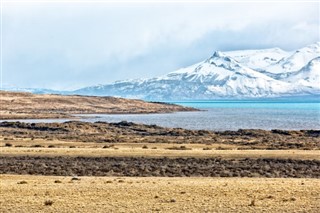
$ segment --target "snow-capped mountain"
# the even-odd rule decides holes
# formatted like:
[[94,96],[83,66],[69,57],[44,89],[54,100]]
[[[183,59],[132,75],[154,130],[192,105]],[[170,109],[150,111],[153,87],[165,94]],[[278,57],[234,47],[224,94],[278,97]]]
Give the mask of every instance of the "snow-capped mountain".
[[[269,96],[275,93],[284,93],[289,92],[290,84],[280,81],[275,80],[267,76],[242,65],[232,58],[220,52],[215,52],[211,57],[203,62],[190,67],[173,72],[156,80],[172,80],[174,79],[180,82],[196,83],[192,89],[197,91],[200,87],[205,96],[202,98],[209,97],[236,97],[239,95],[249,97],[258,97]],[[174,93],[170,99],[174,97]],[[179,88],[182,90],[185,88]],[[167,96],[162,98],[168,98]],[[198,94],[196,93],[192,95]]]
[[290,73],[287,77],[282,79],[284,81],[291,83],[305,86],[314,89],[318,89],[320,92],[320,56],[313,59],[305,66],[298,71],[296,72]]
[[252,69],[265,71],[266,68],[271,66],[275,64],[281,60],[290,56],[292,54],[289,52],[287,52],[279,48],[270,48],[272,49],[251,50],[245,50],[233,51],[225,52],[225,54],[233,58],[239,62],[240,63],[247,66]]
[[193,99],[242,98],[265,98],[287,96],[297,96],[315,94],[320,94],[319,81],[319,73],[320,43],[318,42],[293,52],[287,52],[278,48],[258,50],[249,50],[225,52],[225,53],[217,51],[208,59],[196,64],[178,70],[157,78],[122,81],[116,82],[112,84],[89,87],[75,91],[76,94],[99,95],[110,95],[131,98],[139,98],[149,100],[188,100]]
[[289,55],[290,56],[285,57],[276,63],[264,68],[264,70],[268,73],[276,74],[280,74],[298,71],[302,68],[313,59],[319,56],[320,56],[320,41],[315,43],[307,46],[295,51],[294,53]]
[[8,86],[10,87],[5,87],[1,90],[9,91],[18,92],[27,92],[37,94],[65,94],[69,92],[65,91],[61,91],[48,89],[40,88],[26,88],[12,87]]
[[75,91],[55,91],[36,89],[27,90],[34,93],[54,93],[105,96],[119,96],[129,98],[136,98],[148,100],[198,100],[221,99],[266,98],[280,97],[320,95],[320,42],[317,42],[292,52],[287,52],[278,48],[255,50],[244,50],[224,52],[217,51],[209,58],[201,62],[156,78],[118,81],[111,84],[101,85],[83,88]]

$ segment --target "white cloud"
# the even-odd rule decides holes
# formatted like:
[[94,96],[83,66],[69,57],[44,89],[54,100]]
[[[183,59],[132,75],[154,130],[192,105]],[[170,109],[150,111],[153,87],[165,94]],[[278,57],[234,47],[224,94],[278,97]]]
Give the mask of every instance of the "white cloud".
[[[193,61],[206,56],[208,48],[212,51],[218,47],[224,49],[233,49],[237,47],[254,46],[260,47],[269,46],[278,46],[289,49],[296,48],[316,40],[318,36],[319,24],[319,18],[318,3],[294,3],[289,3],[195,3],[140,4],[66,3],[4,3],[3,15],[4,67],[7,71],[7,80],[20,84],[37,85],[26,75],[17,75],[26,71],[37,77],[40,72],[47,72],[51,69],[50,79],[46,80],[47,74],[40,78],[44,85],[50,85],[50,81],[70,82],[76,86],[98,82],[103,84],[102,77],[107,76],[105,82],[123,78],[139,77],[162,74],[173,70],[164,70],[181,67],[181,62],[193,56]],[[169,63],[167,68],[155,63],[153,67],[151,62],[156,61],[154,55],[167,58],[156,59]],[[212,47],[194,47],[202,40],[208,42]],[[149,69],[143,69],[143,63],[148,64]],[[126,71],[128,67],[132,68],[131,72]],[[210,38],[217,40],[210,43]],[[186,49],[194,52],[186,53]]]

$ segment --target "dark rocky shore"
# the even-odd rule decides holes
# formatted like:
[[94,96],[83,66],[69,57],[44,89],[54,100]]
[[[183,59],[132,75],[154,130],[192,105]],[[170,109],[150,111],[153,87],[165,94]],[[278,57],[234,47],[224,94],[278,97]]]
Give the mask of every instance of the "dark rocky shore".
[[26,138],[52,140],[74,141],[83,142],[112,143],[165,143],[184,144],[188,143],[199,144],[223,144],[234,145],[239,149],[261,149],[280,150],[289,149],[312,150],[320,150],[320,130],[302,130],[298,131],[276,130],[269,131],[265,130],[252,129],[233,131],[225,131],[221,132],[202,130],[190,130],[179,128],[166,128],[154,125],[137,124],[125,121],[117,123],[98,122],[94,123],[73,121],[62,123],[32,123],[10,122],[4,122],[0,123],[0,135],[9,139],[13,137],[18,138]]

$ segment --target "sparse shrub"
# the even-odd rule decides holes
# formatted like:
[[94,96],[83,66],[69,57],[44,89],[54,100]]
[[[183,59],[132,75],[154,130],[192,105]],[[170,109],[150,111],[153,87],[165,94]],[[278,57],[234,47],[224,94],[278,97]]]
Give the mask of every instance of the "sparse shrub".
[[154,198],[156,199],[160,197],[158,196],[157,194]]
[[117,181],[120,183],[124,183],[126,181],[122,180]]
[[148,147],[149,146],[145,145],[141,148],[144,149],[148,149]]
[[54,183],[61,183],[63,182],[59,180],[55,180]]
[[44,147],[42,145],[38,144],[30,146],[34,148],[39,148]]
[[112,144],[110,145],[106,145],[101,148],[105,148],[103,149],[107,148],[111,148],[115,146]]
[[166,149],[173,150],[193,150],[190,148],[185,147],[187,146],[179,146],[181,147],[172,146],[174,147],[170,147]]
[[216,150],[230,150],[230,148],[224,147],[219,146],[219,147],[216,148]]
[[7,147],[11,147],[14,146],[10,143],[5,143],[5,146]]
[[270,195],[265,198],[269,199],[273,199],[275,197],[271,195]]
[[49,145],[48,148],[54,148],[56,146],[53,145]]
[[109,180],[107,181],[105,182],[107,183],[114,183],[110,180]]
[[76,148],[76,146],[69,146],[69,148]]
[[250,201],[252,202],[248,205],[251,206],[255,206],[255,200],[254,199]]
[[77,177],[72,177],[71,181],[72,180],[73,181],[77,181],[81,179]]
[[171,199],[170,202],[172,203],[177,201],[175,199]]
[[53,201],[51,200],[47,200],[43,203],[47,206],[51,206],[53,203]]
[[20,145],[16,145],[15,147],[19,148],[24,146]]
[[212,150],[212,148],[208,147],[204,147],[203,150]]
[[27,181],[20,181],[18,182],[16,183],[18,184],[27,184]]

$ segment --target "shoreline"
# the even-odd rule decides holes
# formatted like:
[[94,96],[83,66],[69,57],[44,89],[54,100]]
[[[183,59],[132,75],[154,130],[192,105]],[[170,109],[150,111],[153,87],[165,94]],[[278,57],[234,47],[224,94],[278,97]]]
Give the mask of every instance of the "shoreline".
[[156,102],[148,102],[136,99],[129,99],[110,97],[89,96],[69,95],[70,96],[65,95],[43,94],[44,95],[21,92],[16,92],[0,91],[0,103],[1,107],[0,112],[0,120],[15,119],[36,119],[73,118],[75,114],[127,114],[125,113],[133,114],[167,113],[185,111],[198,111],[200,110],[190,107],[186,107],[175,104]]

